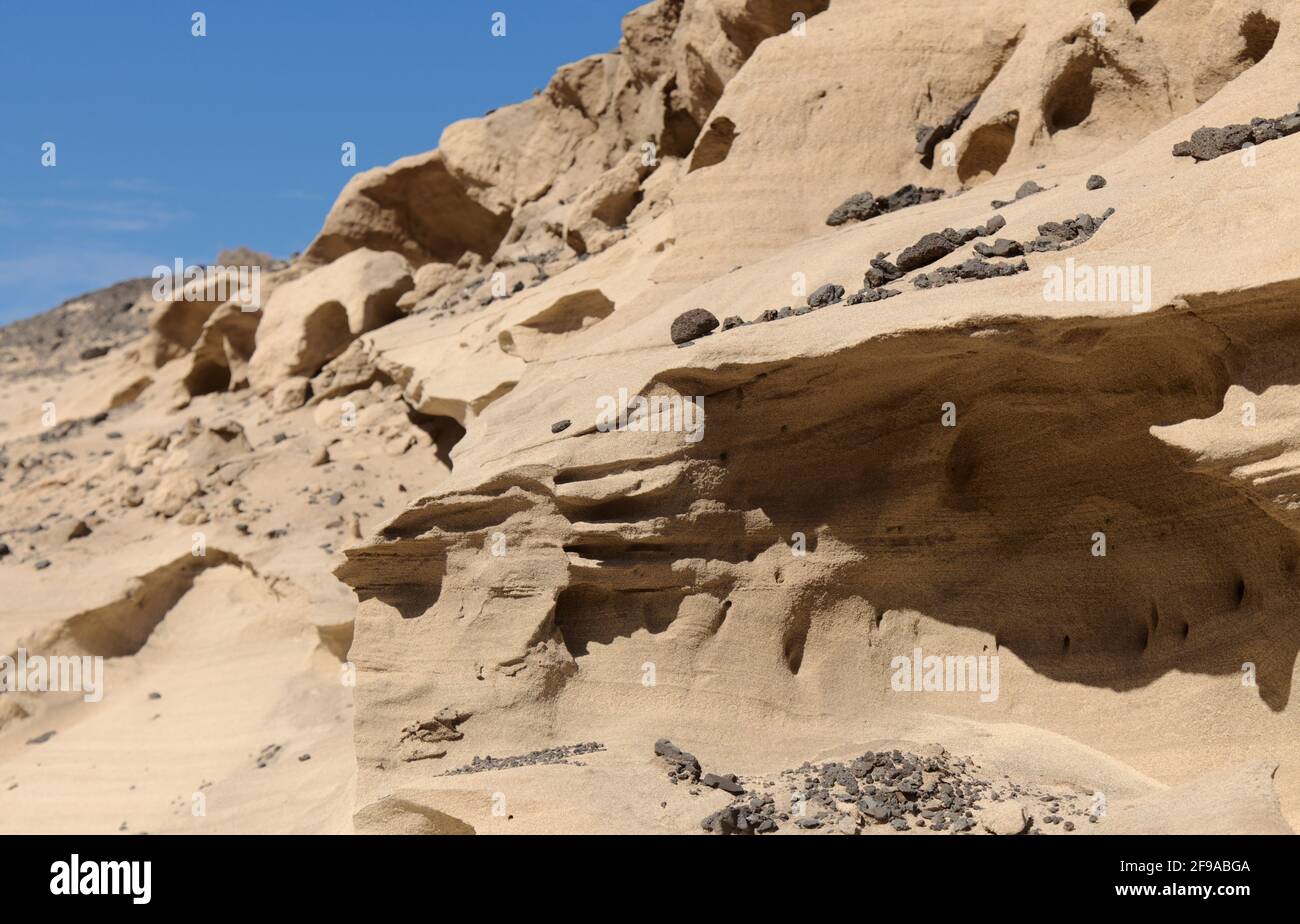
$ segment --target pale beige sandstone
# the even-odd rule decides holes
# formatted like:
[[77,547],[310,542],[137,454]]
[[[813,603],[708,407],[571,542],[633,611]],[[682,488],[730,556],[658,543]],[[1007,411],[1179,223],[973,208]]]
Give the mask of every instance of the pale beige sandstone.
[[340,259],[278,288],[267,302],[256,336],[256,344],[248,370],[249,386],[260,391],[271,389],[286,376],[315,374],[325,363],[342,353],[355,337],[399,317],[396,300],[412,287],[409,263],[399,254],[362,250],[352,251]]
[[979,814],[980,824],[991,834],[1005,836],[1019,835],[1026,831],[1028,824],[1024,809],[1018,802],[1007,800],[989,804]]
[[[1104,799],[1107,815],[1075,833],[1290,831],[1300,819],[1300,738],[1293,692],[1300,641],[1296,471],[1300,264],[1293,225],[1300,135],[1198,165],[1169,153],[1195,129],[1295,110],[1300,11],[1281,0],[1162,1],[1136,22],[1119,0],[1022,5],[1005,0],[817,4],[798,35],[783,1],[652,3],[627,17],[621,50],[563,67],[539,97],[447,128],[439,148],[353,178],[296,272],[272,294],[247,351],[248,322],[215,305],[188,352],[156,369],[148,346],[0,392],[5,449],[3,521],[34,530],[6,533],[4,638],[68,639],[113,654],[113,706],[26,700],[3,708],[0,814],[6,830],[36,830],[96,761],[94,813],[55,826],[114,831],[128,809],[132,829],[448,832],[692,832],[729,797],[670,784],[652,742],[668,736],[714,771],[757,775],[873,749],[941,744],[989,774]],[[1004,237],[1028,240],[1040,223],[1117,209],[1090,241],[1064,253],[1030,255],[1026,274],[923,291],[902,279],[898,298],[717,333],[681,349],[668,342],[672,319],[692,307],[750,320],[833,281],[855,292],[872,254],[898,251],[928,232],[981,224],[1029,178],[1048,190],[1004,208]],[[1000,658],[999,697],[891,689],[892,660],[914,651]],[[704,434],[597,430],[598,402],[620,393],[704,398]],[[1150,307],[1044,299],[1045,269],[1076,265],[1150,268]],[[378,289],[355,283],[349,260],[392,263],[391,310],[304,349],[310,311]],[[824,217],[849,195],[913,182],[963,194],[834,230]],[[570,764],[439,776],[475,758],[596,740],[606,748]],[[914,150],[916,124],[940,122],[978,92],[983,95],[945,157],[926,168]],[[192,416],[206,428],[237,421],[251,449],[214,459],[190,441]],[[64,421],[103,411],[118,395],[109,420],[43,444],[40,401],[55,394]],[[60,546],[42,525],[76,516],[94,532]],[[204,780],[214,780],[207,823],[184,807]],[[1261,58],[1257,13],[1280,23],[1275,45]],[[311,308],[273,321],[297,285]],[[643,142],[655,142],[659,165],[640,175]],[[264,769],[252,759],[271,743],[285,750]],[[565,229],[583,234],[585,260],[568,246]],[[1097,531],[1107,534],[1107,556],[1089,554]],[[193,573],[196,533],[210,550]],[[312,399],[291,408],[308,377]]]
[[[438,149],[356,175],[343,191],[306,254],[308,261],[327,262],[359,247],[398,251],[418,267],[428,263],[460,266],[468,257],[506,269],[524,257],[543,259],[556,272],[570,264],[565,244],[592,236],[594,250],[608,245],[637,203],[637,188],[660,165],[687,155],[725,87],[763,40],[792,27],[795,15],[807,17],[826,9],[829,0],[655,0],[624,17],[624,36],[617,53],[596,55],[559,69],[543,92],[525,102],[497,109],[482,118],[454,123],[443,132]],[[474,270],[464,266],[460,280],[473,282]],[[456,300],[450,289],[441,293],[441,301]],[[576,227],[565,229],[571,216]]]
[[[1283,813],[1300,811],[1291,687],[1298,639],[1286,614],[1296,604],[1295,533],[1231,482],[1218,485],[1182,469],[1149,429],[1216,414],[1228,387],[1247,382],[1253,394],[1294,380],[1274,344],[1295,338],[1300,251],[1259,214],[1285,214],[1277,182],[1300,164],[1295,138],[1259,147],[1253,167],[1234,155],[1198,166],[1168,153],[1195,128],[1294,109],[1284,75],[1297,59],[1294,10],[1263,4],[1283,25],[1276,48],[1197,110],[1185,24],[1153,11],[1135,27],[1118,4],[1105,5],[1113,27],[1102,37],[1081,31],[1095,5],[952,5],[835,6],[797,35],[767,40],[724,90],[710,119],[729,118],[734,139],[677,183],[670,208],[597,257],[468,320],[408,318],[365,339],[414,402],[459,412],[469,427],[444,486],[383,527],[337,571],[362,597],[357,626],[359,804],[399,791],[482,830],[504,830],[470,794],[508,780],[538,818],[522,829],[584,829],[553,787],[562,768],[435,781],[425,766],[396,761],[399,728],[451,703],[472,713],[442,764],[577,740],[605,740],[618,755],[589,761],[627,769],[664,734],[729,770],[758,772],[798,763],[837,735],[900,737],[942,714],[1008,730],[1019,748],[1051,753],[1073,738],[1144,773],[1116,797],[1122,803],[1247,758],[1276,759]],[[899,250],[928,231],[980,224],[1029,177],[1050,190],[1006,208],[1003,236],[1028,239],[1041,222],[1118,209],[1092,241],[1066,253],[1031,255],[1029,274],[926,292],[901,282],[902,297],[714,335],[681,350],[667,342],[670,320],[692,306],[751,319],[765,308],[800,303],[790,276],[856,287],[871,253]],[[988,126],[1017,107],[1016,138],[979,188],[962,196],[829,232],[821,222],[848,193],[918,182],[954,189],[986,155]],[[940,694],[895,695],[888,687],[890,658],[920,643],[931,650],[999,654],[1003,685],[997,702]],[[706,396],[707,431],[698,445],[675,433],[595,433],[597,399],[619,391]],[[1044,268],[1065,262],[1151,267],[1153,310],[1135,317],[1129,304],[1044,301]],[[956,164],[926,171],[912,149],[915,122],[939,120],[981,89],[986,94],[955,141]],[[1096,53],[1093,110],[1074,126],[1055,107],[1079,56]],[[1097,786],[1100,761],[1080,755],[1058,778]],[[597,321],[565,302],[594,290],[615,307]],[[1115,543],[1104,560],[1088,554],[1098,528]],[[1170,813],[1170,829],[1198,830],[1195,812]],[[960,426],[939,426],[943,402],[957,404]],[[573,775],[579,791],[604,793],[591,772]],[[789,553],[794,533],[809,536],[810,555]],[[1255,664],[1258,686],[1241,684],[1241,662]],[[569,315],[568,329],[545,334],[546,319]],[[1109,178],[1105,191],[1083,189],[1093,171]],[[467,391],[464,377],[492,369],[493,377]],[[510,552],[491,555],[496,534]],[[880,67],[853,69],[864,54]]]

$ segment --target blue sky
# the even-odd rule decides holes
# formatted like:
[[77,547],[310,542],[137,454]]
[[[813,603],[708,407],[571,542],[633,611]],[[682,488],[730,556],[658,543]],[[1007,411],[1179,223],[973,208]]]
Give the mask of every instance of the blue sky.
[[[560,64],[617,47],[621,17],[640,0],[314,0],[310,3],[241,0],[0,0],[0,324],[45,310],[72,296],[183,258],[190,263],[209,262],[221,248],[245,245],[283,257],[306,248],[336,195],[352,173],[433,148],[447,123],[530,97]],[[357,145],[356,168],[339,163],[345,140]],[[191,36],[193,12],[206,14],[206,37]],[[42,167],[42,145],[55,142],[56,166]],[[505,13],[506,37],[490,34],[495,12]]]

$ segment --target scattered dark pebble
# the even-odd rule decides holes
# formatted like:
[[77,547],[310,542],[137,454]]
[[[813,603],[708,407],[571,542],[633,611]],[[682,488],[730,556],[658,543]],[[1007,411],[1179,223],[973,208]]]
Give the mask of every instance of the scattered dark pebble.
[[587,742],[574,745],[561,746],[535,751],[522,755],[504,758],[484,757],[474,757],[470,764],[444,772],[441,776],[463,775],[493,770],[509,769],[533,765],[570,763],[573,757],[605,750],[604,745],[597,742]]
[[571,426],[571,420],[567,419],[554,422],[551,426],[551,431],[553,434],[557,434],[567,429]]
[[1045,191],[1046,190],[1034,181],[1030,180],[1022,184],[1016,192],[1013,200],[993,200],[990,205],[996,209],[1000,209],[1029,196]]

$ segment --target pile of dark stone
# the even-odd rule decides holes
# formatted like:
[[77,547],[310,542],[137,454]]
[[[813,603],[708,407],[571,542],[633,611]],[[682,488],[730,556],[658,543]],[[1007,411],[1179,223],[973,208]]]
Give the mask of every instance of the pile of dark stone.
[[[1066,815],[1095,823],[1099,818],[1079,803],[1079,796],[1049,792],[1005,779],[996,782],[982,777],[972,760],[951,755],[945,749],[928,757],[898,750],[868,752],[849,762],[808,763],[782,773],[772,782],[749,780],[748,791],[700,823],[706,831],[725,834],[773,833],[785,822],[801,830],[855,834],[866,827],[887,826],[897,831],[920,829],[951,833],[973,832],[982,825],[980,813],[991,803],[1009,801],[1024,809],[1023,825],[999,833],[1043,833],[1035,825],[1037,805],[1042,807],[1041,822],[1071,833],[1077,827]],[[788,795],[788,811],[782,808]]]
[[1249,124],[1232,124],[1222,127],[1202,127],[1193,132],[1189,140],[1176,143],[1172,150],[1173,156],[1189,156],[1198,162],[1211,160],[1253,144],[1261,144],[1300,132],[1300,107],[1295,111],[1273,119],[1260,117],[1252,119]]
[[920,274],[912,279],[914,286],[921,289],[936,288],[954,283],[971,280],[979,280],[1014,275],[1028,270],[1028,262],[1022,259],[1018,262],[991,263],[977,256],[954,266],[941,267],[929,273]]
[[922,164],[928,168],[932,166],[935,148],[958,131],[973,111],[981,96],[976,95],[938,126],[919,125],[916,131],[916,145],[915,152],[920,155]]
[[752,795],[747,799],[741,799],[708,816],[701,821],[701,827],[707,832],[726,835],[761,834],[772,833],[779,829],[778,820],[789,821],[788,813],[778,812],[773,795]]
[[675,784],[681,782],[699,782],[702,772],[701,765],[695,756],[678,748],[667,739],[659,739],[654,746],[654,753],[666,761],[669,765],[668,777]]
[[582,762],[571,760],[575,757],[605,750],[604,744],[596,742],[587,742],[574,745],[562,746],[539,750],[516,756],[500,758],[490,756],[474,757],[470,764],[444,772],[439,776],[464,775],[493,770],[501,770],[545,764],[573,764],[581,766]]
[[734,802],[702,820],[701,828],[715,834],[760,834],[778,831],[782,823],[791,822],[801,830],[831,828],[848,833],[868,824],[888,825],[899,832],[926,826],[936,831],[963,832],[974,828],[979,800],[991,791],[991,784],[974,776],[974,766],[968,759],[954,758],[945,752],[935,757],[923,757],[897,750],[885,752],[868,752],[848,763],[805,764],[798,769],[783,771],[776,782],[752,785],[752,789],[781,790],[790,793],[789,811],[780,810],[772,791],[740,793]]
[[[1007,776],[997,781],[983,777],[974,761],[941,750],[925,756],[899,750],[871,751],[846,762],[807,763],[768,779],[747,777],[743,784],[734,774],[704,773],[696,756],[679,748],[666,738],[655,742],[654,753],[667,764],[669,780],[690,785],[690,795],[700,796],[706,786],[732,794],[734,801],[700,820],[703,831],[726,835],[774,833],[787,824],[799,830],[856,834],[871,826],[887,826],[897,831],[920,829],[951,833],[973,832],[979,829],[1001,834],[1044,833],[1036,821],[1069,833],[1077,829],[1074,819],[1095,823],[1100,819],[1083,803],[1081,794],[1062,794],[1012,782]],[[1010,804],[1010,822],[1004,810],[996,823],[988,813],[990,805],[1005,802]]]
[[901,251],[893,265],[884,260],[887,254],[879,254],[871,262],[872,270],[868,270],[866,281],[868,286],[893,281],[909,272],[936,262],[970,241],[993,234],[1005,226],[1005,219],[995,214],[985,225],[974,228],[953,229],[948,227],[942,231],[926,234],[915,243]]
[[[775,800],[771,795],[754,797],[744,801],[746,790],[735,774],[703,773],[698,757],[675,746],[669,739],[659,739],[654,746],[654,753],[668,764],[667,776],[674,785],[685,782],[719,790],[736,797],[737,801],[706,817],[701,823],[703,829],[712,833],[727,834],[742,834],[765,833],[777,830]],[[692,794],[700,794],[699,788],[692,788]]]
[[844,816],[856,822],[860,817],[845,809],[854,807],[864,823],[887,825],[901,831],[927,826],[936,831],[964,832],[975,827],[977,802],[990,790],[989,782],[974,777],[974,765],[969,759],[952,757],[945,752],[929,758],[893,749],[887,752],[868,752],[848,763],[805,764],[797,770],[784,773],[785,782],[792,783],[805,812],[797,824],[806,828],[820,827]]
[[865,221],[883,214],[937,200],[943,197],[945,190],[908,184],[886,197],[875,197],[869,191],[860,193],[850,197],[834,209],[826,219],[826,225],[837,226],[853,221]]
[[692,754],[682,750],[667,739],[659,739],[654,745],[654,752],[669,765],[668,777],[675,785],[680,782],[697,783],[703,786],[720,790],[736,796],[744,795],[745,789],[735,774],[704,773],[698,759]]
[[747,322],[739,316],[728,316],[719,324],[716,316],[704,309],[692,309],[679,315],[673,322],[670,331],[670,337],[675,344],[683,346],[718,329],[722,332],[745,326],[779,320],[794,316],[802,316],[823,308],[842,303],[848,305],[877,301],[901,294],[896,290],[867,285],[860,291],[846,296],[845,288],[832,282],[821,286],[808,296],[806,305],[796,307],[788,306],[778,309],[766,309],[752,321]]
[[991,207],[995,209],[1001,209],[1025,198],[1047,190],[1043,187],[1031,180],[1022,184],[1016,192],[1013,200],[992,200]]
[[999,238],[991,245],[983,242],[977,243],[974,249],[980,257],[1008,258],[1036,252],[1053,252],[1071,248],[1089,240],[1107,219],[1114,214],[1114,208],[1109,208],[1098,218],[1084,213],[1062,222],[1049,222],[1038,225],[1038,237],[1026,242],[1021,242]]
[[[670,336],[674,344],[684,346],[719,329],[723,332],[752,324],[764,323],[802,315],[840,303],[850,306],[878,301],[897,296],[900,292],[887,286],[913,271],[937,262],[973,240],[993,235],[1007,225],[1002,215],[994,215],[982,226],[958,229],[950,228],[927,234],[905,249],[891,262],[889,253],[881,252],[871,259],[860,290],[849,295],[840,284],[828,283],[817,288],[808,298],[805,306],[767,309],[749,323],[738,316],[729,316],[721,322],[708,310],[696,308],[682,313],[671,323]],[[1028,270],[1027,261],[992,263],[987,259],[1023,257],[1026,253],[1059,251],[1086,242],[1115,211],[1109,207],[1099,218],[1084,213],[1062,222],[1048,222],[1038,226],[1038,238],[1024,242],[999,238],[992,244],[981,241],[974,245],[977,257],[913,277],[913,285],[922,289],[940,287],[957,282],[1010,276]]]
[[976,243],[974,248],[978,256],[953,266],[941,267],[931,272],[913,277],[913,286],[921,289],[936,288],[963,281],[987,279],[1014,275],[1028,270],[1028,263],[1023,258],[1017,262],[989,262],[989,258],[1009,259],[1037,252],[1053,252],[1068,249],[1087,241],[1114,212],[1113,208],[1096,217],[1084,213],[1063,222],[1048,222],[1038,226],[1039,237],[1023,242],[1001,238],[991,244],[984,242]]

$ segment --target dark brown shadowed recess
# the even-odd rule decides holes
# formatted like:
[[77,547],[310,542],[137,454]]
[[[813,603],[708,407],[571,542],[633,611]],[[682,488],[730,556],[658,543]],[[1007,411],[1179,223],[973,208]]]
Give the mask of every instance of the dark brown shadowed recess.
[[[768,368],[742,367],[719,372],[679,371],[660,380],[685,394],[706,394],[711,409],[705,439],[688,454],[717,469],[711,497],[735,511],[763,511],[779,536],[815,531],[862,551],[868,564],[843,566],[826,600],[859,596],[877,609],[913,609],[955,625],[980,629],[1049,678],[1125,690],[1150,683],[1167,671],[1234,674],[1246,660],[1257,664],[1261,696],[1276,710],[1286,705],[1300,636],[1300,586],[1295,571],[1300,537],[1237,481],[1201,474],[1150,429],[1219,413],[1227,386],[1238,382],[1254,390],[1300,382],[1300,359],[1281,357],[1275,344],[1300,342],[1300,287],[1290,283],[1236,295],[1198,297],[1194,311],[1169,309],[1136,317],[1058,321],[1007,320],[868,343],[840,355]],[[791,623],[782,644],[792,671],[804,657],[811,610]],[[951,401],[958,407],[958,427],[940,426],[941,404]],[[1092,534],[1101,530],[1108,538],[1105,558],[1091,555]],[[713,534],[715,546],[743,539]]]
[[1129,5],[1129,10],[1135,22],[1139,21],[1153,9],[1160,0],[1133,0]]

